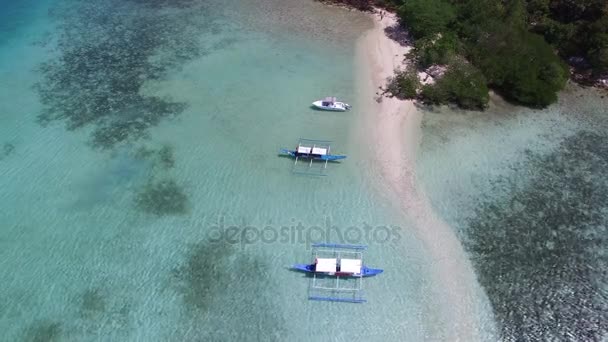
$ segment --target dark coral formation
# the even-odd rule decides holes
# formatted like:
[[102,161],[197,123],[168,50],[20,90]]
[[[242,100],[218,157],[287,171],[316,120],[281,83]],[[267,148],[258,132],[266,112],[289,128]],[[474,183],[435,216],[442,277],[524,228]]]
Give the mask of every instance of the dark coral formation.
[[61,324],[56,322],[48,321],[41,321],[35,323],[28,328],[23,339],[24,342],[57,342],[62,340],[62,333]]
[[178,215],[188,213],[188,198],[182,187],[177,184],[173,179],[163,179],[161,180],[152,180],[145,185],[136,196],[136,204],[139,209],[146,212],[161,216],[166,215]]
[[[68,129],[74,130],[86,127],[92,127],[91,143],[96,148],[107,149],[145,137],[150,127],[157,125],[164,119],[171,118],[183,112],[187,105],[153,95],[146,95],[142,88],[146,82],[161,79],[170,70],[191,59],[204,54],[200,40],[201,34],[205,32],[219,32],[214,22],[218,16],[210,11],[207,2],[192,0],[148,0],[110,1],[65,2],[62,7],[53,10],[53,15],[58,21],[60,34],[57,40],[57,57],[41,66],[42,80],[36,85],[45,110],[37,117],[42,124],[56,120],[65,121]],[[136,158],[152,161],[152,171],[146,185],[141,188],[135,199],[138,209],[159,215],[184,214],[187,210],[187,197],[174,180],[157,180],[168,176],[164,173],[175,166],[172,146],[166,145],[157,150],[138,150],[135,154]],[[160,172],[157,176],[151,174]]]
[[13,144],[9,143],[4,143],[2,147],[2,151],[0,151],[0,160],[4,159],[3,158],[8,156],[14,152],[15,148],[15,147]]
[[137,190],[135,201],[136,207],[140,210],[160,216],[187,214],[189,205],[187,195],[182,187],[169,175],[169,171],[175,166],[175,160],[173,146],[165,144],[158,148],[153,148],[142,146],[135,150],[134,155],[134,159],[147,162],[151,167],[147,182]]
[[167,170],[173,168],[175,165],[174,149],[171,145],[165,144],[158,149],[154,149],[142,146],[135,151],[135,158],[139,160],[145,160],[151,162],[153,166],[160,166],[162,169]]
[[509,201],[488,202],[479,209],[478,216],[470,222],[471,232],[469,248],[473,254],[482,284],[487,291],[502,328],[503,341],[534,341],[561,340],[598,341],[608,333],[608,293],[604,290],[608,280],[608,255],[604,252],[608,247],[608,183],[603,175],[608,168],[608,138],[605,134],[583,131],[565,140],[556,153],[543,157],[530,157],[535,176],[527,189],[512,191]]
[[106,302],[104,297],[99,289],[87,289],[83,294],[81,300],[81,305],[80,309],[82,316],[89,318],[97,314],[102,313],[106,311]]
[[68,4],[67,8],[55,11],[61,24],[58,42],[58,57],[40,66],[43,78],[37,87],[45,111],[39,115],[40,122],[45,123],[54,120],[65,120],[68,128],[72,130],[87,126],[94,126],[92,141],[97,148],[110,148],[119,143],[139,138],[145,135],[149,127],[159,124],[161,120],[177,115],[185,109],[186,105],[163,98],[144,95],[140,91],[145,81],[159,79],[167,70],[202,53],[196,33],[211,24],[200,15],[204,12],[201,2],[192,0],[172,1],[91,1]]
[[167,169],[174,167],[175,163],[173,147],[169,145],[164,145],[158,152],[159,160],[162,166]]
[[193,247],[185,264],[180,267],[176,270],[175,275],[180,284],[180,288],[183,295],[184,301],[190,307],[202,310],[207,310],[211,304],[217,293],[221,293],[226,283],[230,281],[231,272],[226,272],[225,265],[231,256],[235,252],[233,246],[219,244],[209,244],[199,243]]
[[[94,332],[100,336],[104,336],[101,332],[107,333],[108,329],[113,333],[128,334],[131,328],[132,328],[129,321],[130,305],[129,299],[116,297],[116,293],[110,293],[103,287],[94,287],[86,290],[77,297],[75,303],[77,305],[81,320],[80,323],[83,324],[87,332]],[[80,333],[81,329],[74,329],[65,332],[66,335]],[[110,319],[112,323],[111,326],[107,325]]]
[[9,143],[5,143],[3,146],[3,152],[5,156],[7,156],[13,152],[15,148],[15,146],[13,144]]
[[[269,341],[279,341],[284,328],[280,312],[264,296],[271,284],[271,279],[267,266],[260,257],[238,250],[233,244],[201,242],[192,246],[185,262],[175,270],[173,275],[183,299],[185,308],[189,315],[197,321],[201,321],[201,316],[209,315],[219,319],[213,324],[214,330],[204,326],[196,335],[203,340],[246,340],[251,339]],[[237,315],[232,311],[236,307],[244,307]]]

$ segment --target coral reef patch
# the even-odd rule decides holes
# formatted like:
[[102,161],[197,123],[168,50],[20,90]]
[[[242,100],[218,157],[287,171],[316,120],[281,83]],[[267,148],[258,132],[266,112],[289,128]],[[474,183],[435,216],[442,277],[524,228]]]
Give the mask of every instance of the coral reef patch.
[[7,157],[13,153],[15,149],[15,147],[13,144],[9,143],[4,143],[0,152],[0,160],[5,159],[3,158]]
[[30,326],[25,333],[23,340],[25,342],[57,342],[62,340],[62,331],[61,324],[56,322],[50,321],[45,321],[36,322]]
[[[527,188],[517,189],[512,178],[501,183],[510,182],[512,190],[506,200],[488,201],[477,210],[477,215],[469,222],[470,230],[467,246],[477,267],[479,278],[488,293],[502,328],[503,341],[584,340],[599,341],[608,334],[608,294],[605,289],[608,283],[608,183],[603,175],[608,168],[608,137],[605,132],[582,131],[564,140],[552,155],[537,156],[530,152],[526,176],[532,174],[532,180]],[[496,184],[497,187],[509,186],[509,184]]]
[[[259,256],[252,255],[226,243],[200,242],[191,246],[184,263],[176,268],[172,276],[183,299],[184,309],[188,316],[198,321],[209,315],[214,321],[214,330],[203,327],[197,336],[211,340],[223,339],[240,340],[254,339],[270,341],[279,341],[284,328],[280,312],[273,305],[265,293],[272,282],[268,267]],[[236,315],[226,308],[243,307],[243,311]]]
[[188,198],[183,188],[176,183],[173,179],[161,179],[159,180],[150,180],[146,185],[139,189],[135,199],[137,208],[145,212],[160,216],[169,215],[176,215],[188,213]]
[[111,148],[120,143],[135,140],[145,136],[149,128],[158,124],[164,119],[174,117],[182,112],[188,105],[156,96],[142,94],[140,90],[146,81],[159,79],[170,69],[203,53],[199,40],[200,33],[211,28],[212,21],[206,14],[204,3],[199,1],[146,1],[134,0],[122,1],[113,0],[107,1],[67,2],[52,12],[59,24],[55,58],[42,64],[39,69],[43,77],[36,87],[44,108],[38,117],[39,122],[44,124],[57,120],[65,121],[68,129],[72,130],[92,126],[91,144],[97,148],[104,149]]

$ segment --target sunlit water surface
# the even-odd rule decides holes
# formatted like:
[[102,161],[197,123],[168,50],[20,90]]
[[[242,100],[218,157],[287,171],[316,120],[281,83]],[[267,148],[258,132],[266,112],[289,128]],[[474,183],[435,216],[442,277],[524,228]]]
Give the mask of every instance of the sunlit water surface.
[[[174,340],[362,340],[395,341],[441,338],[440,304],[433,300],[433,292],[442,288],[428,283],[426,257],[400,216],[393,213],[385,198],[378,196],[368,178],[369,169],[352,134],[358,111],[354,69],[355,41],[372,23],[363,15],[306,1],[107,1],[3,2],[0,50],[0,203],[0,328],[3,340],[134,340],[151,341]],[[369,244],[366,263],[386,269],[383,275],[364,281],[367,305],[352,305],[307,301],[308,278],[287,269],[292,263],[309,261],[311,239]],[[292,161],[277,155],[279,147],[292,147],[300,137],[334,140],[333,151],[348,154],[346,162],[328,165],[326,177],[304,177],[291,174]],[[311,111],[310,101],[331,94],[350,101],[354,108],[349,114]]]

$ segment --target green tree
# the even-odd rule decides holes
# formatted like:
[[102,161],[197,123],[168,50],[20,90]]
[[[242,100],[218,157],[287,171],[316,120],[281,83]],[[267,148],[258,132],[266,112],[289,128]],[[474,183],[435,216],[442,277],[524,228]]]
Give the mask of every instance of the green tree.
[[606,7],[606,0],[552,0],[550,3],[550,8],[552,17],[560,22],[567,23],[583,20],[594,21],[598,19],[602,14]]
[[514,12],[509,8],[508,17],[503,24],[499,23],[495,26],[493,31],[486,32],[485,37],[470,46],[470,56],[473,63],[479,67],[488,80],[489,84],[496,88],[508,98],[530,106],[545,106],[553,102],[557,99],[556,93],[563,88],[568,76],[567,69],[565,65],[554,52],[552,48],[541,36],[528,32],[521,27],[521,15],[518,10]]
[[496,30],[496,27],[505,14],[505,9],[501,1],[491,0],[467,0],[459,1],[451,0],[459,3],[457,10],[457,16],[456,31],[461,39],[467,43],[474,44],[479,39],[483,38],[486,32]]
[[425,68],[437,64],[448,64],[450,60],[460,49],[458,39],[453,32],[448,32],[433,39],[429,37],[418,39],[414,44],[413,55],[420,67]]
[[526,9],[530,17],[531,21],[537,21],[542,19],[546,17],[550,12],[550,0],[526,0]]
[[594,50],[591,54],[591,60],[592,66],[595,68],[594,73],[600,76],[604,74],[608,73],[608,47],[603,47],[605,48],[601,48]]
[[413,35],[418,38],[425,37],[432,37],[447,30],[445,29],[454,22],[456,18],[456,13],[454,7],[446,1],[442,0],[407,0],[399,9],[399,15],[403,22],[410,28]]
[[401,99],[414,99],[417,95],[417,91],[420,85],[420,83],[416,71],[412,69],[408,69],[404,71],[395,71],[395,76],[390,78],[385,92],[391,95]]
[[505,23],[507,27],[511,30],[515,30],[520,31],[527,30],[527,18],[528,14],[525,8],[523,0],[512,0],[509,4],[507,8],[506,19]]
[[576,49],[571,42],[573,38],[577,35],[577,25],[570,23],[561,23],[550,18],[543,18],[535,28],[536,32],[543,34],[547,42],[559,47],[563,51],[575,51]]
[[[421,69],[436,64],[451,64],[448,73],[434,85],[422,87],[422,95],[429,103],[443,103],[453,101],[464,107],[483,107],[487,101],[487,86],[490,86],[508,98],[530,106],[545,106],[555,101],[558,93],[564,86],[569,75],[567,66],[559,57],[586,57],[597,76],[608,73],[608,2],[601,0],[402,0],[404,4],[398,7],[402,23],[408,27],[416,39],[412,53]],[[459,60],[458,56],[464,57],[471,63],[449,63],[453,60]],[[475,67],[476,72],[471,72],[470,67]],[[396,4],[400,0],[389,0]],[[487,82],[483,87],[479,82]]]
[[589,38],[587,44],[587,53],[590,57],[590,61],[595,69],[595,73],[599,75],[604,73],[608,73],[608,13],[589,26]]
[[460,107],[466,109],[485,109],[489,100],[487,82],[482,73],[472,65],[464,61],[458,60],[454,60],[448,68],[448,70],[435,84],[423,86],[421,94],[425,102],[432,104],[444,104],[450,102],[454,102]]

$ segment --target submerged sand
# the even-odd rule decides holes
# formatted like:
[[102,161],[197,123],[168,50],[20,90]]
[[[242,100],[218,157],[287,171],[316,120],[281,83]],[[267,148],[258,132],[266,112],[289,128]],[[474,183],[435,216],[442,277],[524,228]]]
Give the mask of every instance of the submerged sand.
[[454,231],[435,212],[431,204],[416,181],[415,167],[417,150],[421,140],[421,125],[423,112],[418,109],[413,101],[405,101],[384,96],[379,88],[386,84],[386,79],[398,68],[406,68],[403,64],[404,56],[410,49],[403,35],[397,33],[398,23],[396,15],[386,12],[382,15],[374,14],[374,28],[361,39],[359,46],[359,60],[361,67],[360,83],[363,88],[361,93],[370,96],[364,100],[366,106],[362,120],[361,131],[366,143],[370,147],[369,156],[377,165],[379,176],[378,189],[389,194],[398,208],[411,223],[415,234],[420,240],[431,258],[435,269],[429,270],[436,286],[436,297],[441,304],[440,313],[442,327],[434,327],[440,336],[433,336],[442,340],[459,341],[471,341],[492,339],[494,329],[492,317],[487,300],[479,285],[468,257]]

